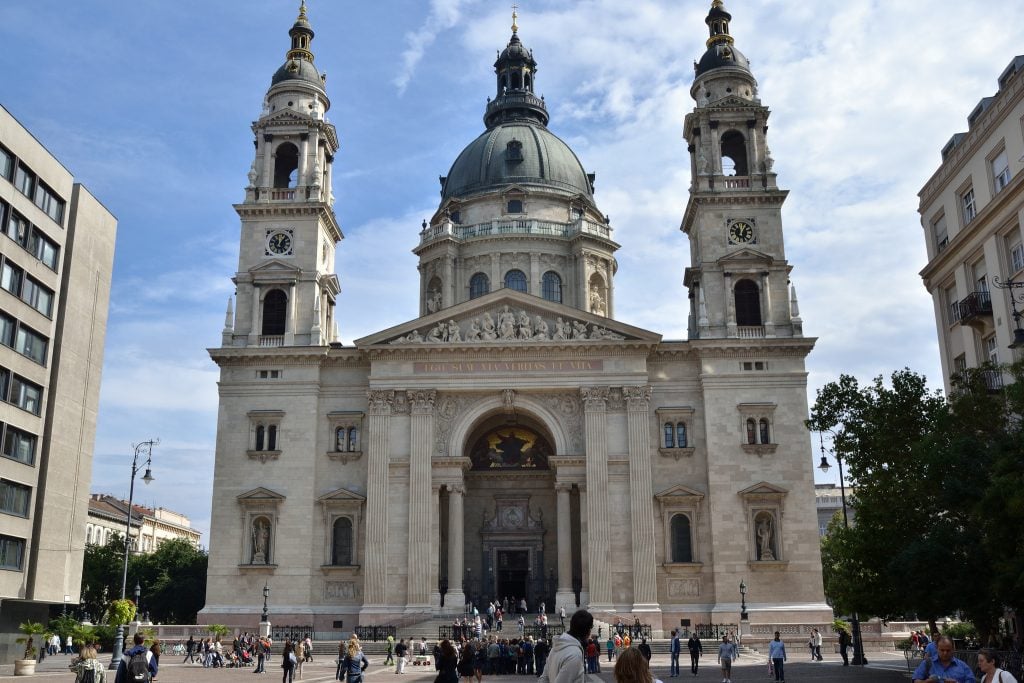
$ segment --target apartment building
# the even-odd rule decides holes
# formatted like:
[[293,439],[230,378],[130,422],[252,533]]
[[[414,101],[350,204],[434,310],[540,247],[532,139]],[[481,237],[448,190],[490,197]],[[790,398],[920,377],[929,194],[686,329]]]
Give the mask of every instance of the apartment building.
[[[194,546],[199,546],[201,532],[192,528],[190,519],[182,514],[162,507],[152,508],[133,503],[131,521],[131,541],[133,552],[146,554],[155,552],[165,541],[179,539],[185,540]],[[86,544],[105,545],[117,537],[123,537],[128,519],[128,502],[106,494],[91,494],[86,527]]]
[[[1024,56],[1016,56],[999,76],[997,93],[980,101],[967,117],[968,131],[954,134],[941,151],[942,163],[919,193],[919,207],[929,260],[921,275],[933,299],[946,391],[950,390],[950,376],[964,369],[979,366],[986,362],[1009,363],[1022,357],[1024,342],[1021,316],[1024,298],[1024,101]],[[998,389],[1009,377],[995,370],[987,376],[991,389]]]
[[117,219],[7,110],[0,105],[0,258],[0,595],[0,661],[11,661],[18,650],[14,643],[18,624],[28,619],[45,621],[49,605],[79,601],[87,512]]

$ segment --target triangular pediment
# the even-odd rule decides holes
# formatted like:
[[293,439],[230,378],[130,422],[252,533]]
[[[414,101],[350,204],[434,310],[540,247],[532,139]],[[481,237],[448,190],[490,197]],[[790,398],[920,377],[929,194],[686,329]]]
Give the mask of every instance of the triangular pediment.
[[719,109],[732,109],[739,108],[758,109],[763,108],[759,105],[755,104],[748,100],[743,99],[734,95],[731,95],[707,105],[706,109],[710,110]]
[[504,288],[485,295],[387,329],[355,341],[358,348],[379,345],[395,346],[482,345],[562,344],[633,343],[657,344],[662,335],[611,319],[510,289]]
[[272,114],[261,122],[261,125],[302,124],[307,124],[310,120],[308,116],[303,115],[290,109],[282,109]]
[[269,489],[262,487],[261,486],[241,494],[236,499],[240,502],[244,502],[248,503],[257,502],[279,502],[285,500],[285,496]]
[[731,266],[740,266],[745,264],[770,265],[773,263],[773,257],[765,253],[749,247],[744,247],[728,254],[718,259],[717,264],[722,267]]
[[293,264],[279,259],[272,259],[249,269],[249,273],[255,282],[260,282],[290,280],[298,277],[301,270]]
[[365,502],[366,498],[361,495],[343,488],[339,488],[321,496],[317,500],[322,503],[353,502]]
[[765,481],[762,481],[738,492],[742,496],[783,496],[788,493],[788,490],[776,485]]
[[704,493],[691,488],[684,485],[678,484],[656,494],[654,497],[659,500],[667,500],[677,498],[704,498]]

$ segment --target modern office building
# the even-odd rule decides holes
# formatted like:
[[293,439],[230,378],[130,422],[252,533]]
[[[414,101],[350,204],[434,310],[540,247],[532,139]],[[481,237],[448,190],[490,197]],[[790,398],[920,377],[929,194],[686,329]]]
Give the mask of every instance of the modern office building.
[[4,108],[0,107],[0,264],[0,472],[0,662],[12,659],[17,624],[28,619],[45,621],[49,605],[79,600],[87,513],[116,228],[116,219],[39,141]]
[[[982,98],[967,117],[968,131],[954,134],[941,151],[942,163],[919,193],[921,218],[929,260],[921,275],[933,301],[946,391],[950,390],[950,376],[966,368],[976,368],[986,362],[1009,363],[1022,357],[1024,342],[1024,320],[1014,318],[1014,311],[1024,311],[1024,203],[1024,56],[1016,56],[1000,74],[996,94]],[[991,388],[998,389],[1008,377],[994,370],[987,377]],[[1004,287],[1010,282],[1017,284],[1012,290]],[[1011,292],[1017,296],[1017,302],[1011,301]]]

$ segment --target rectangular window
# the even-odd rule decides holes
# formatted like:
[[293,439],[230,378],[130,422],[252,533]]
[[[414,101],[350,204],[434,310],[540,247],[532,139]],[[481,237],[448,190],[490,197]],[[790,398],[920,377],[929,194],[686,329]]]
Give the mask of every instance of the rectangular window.
[[987,361],[994,364],[998,364],[999,362],[997,341],[995,334],[985,339],[984,343]]
[[56,271],[59,252],[59,246],[51,240],[37,228],[32,230],[29,249],[37,259],[52,270]]
[[0,536],[0,568],[17,570],[21,570],[25,547],[25,540],[8,536]]
[[0,400],[7,401],[10,384],[11,373],[8,369],[0,367]]
[[45,365],[48,343],[48,339],[31,329],[23,325],[19,325],[17,331],[14,349],[23,355],[42,365]]
[[52,317],[52,312],[54,297],[54,292],[29,276],[25,276],[21,295],[23,300],[44,315],[48,317]]
[[949,313],[949,317],[947,321],[947,325],[952,325],[960,320],[959,307],[959,303],[956,292],[955,287],[951,287],[946,289],[944,294],[946,306]]
[[28,242],[29,228],[30,224],[27,220],[15,211],[11,211],[9,220],[6,226],[6,234],[24,248]]
[[5,260],[0,268],[0,287],[16,296],[20,296],[22,287],[23,275],[23,271],[18,267],[9,261]]
[[0,343],[13,348],[16,328],[16,322],[14,318],[0,311]]
[[0,146],[0,177],[10,180],[14,162],[13,157],[6,149]]
[[954,373],[961,373],[966,370],[967,365],[966,362],[966,358],[964,354],[961,354],[954,359]]
[[20,484],[4,479],[0,479],[0,511],[24,517],[28,517],[31,497],[31,487]]
[[28,168],[19,162],[15,172],[15,183],[16,188],[29,198],[33,197],[36,179],[34,174]]
[[39,416],[41,411],[42,393],[42,387],[28,381],[18,375],[14,375],[11,382],[11,389],[9,401],[26,411]]
[[1007,154],[1004,148],[991,162],[991,167],[993,176],[995,193],[999,192],[1010,182],[1010,172],[1008,162]]
[[62,224],[65,203],[44,184],[41,181],[36,187],[34,199],[35,204],[57,223]]
[[942,252],[949,243],[948,232],[944,214],[936,218],[932,223],[933,232],[936,244],[937,252]]
[[8,425],[4,436],[3,445],[3,455],[7,457],[29,465],[34,465],[35,449],[37,441],[37,437],[30,433]]
[[1011,271],[1016,272],[1024,269],[1024,244],[1018,243],[1010,248]]
[[977,214],[977,210],[973,188],[969,188],[965,193],[961,195],[961,205],[964,225],[968,224],[974,219]]

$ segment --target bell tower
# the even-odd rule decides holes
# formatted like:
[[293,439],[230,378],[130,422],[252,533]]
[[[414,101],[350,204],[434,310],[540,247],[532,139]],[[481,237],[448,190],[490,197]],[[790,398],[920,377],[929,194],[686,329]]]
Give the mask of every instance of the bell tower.
[[316,69],[311,44],[314,36],[303,0],[296,20],[289,32],[291,43],[283,64],[274,74],[259,117],[252,125],[255,149],[243,202],[234,206],[241,219],[239,265],[235,277],[237,306],[229,299],[222,345],[228,347],[320,346],[336,340],[334,306],[341,287],[334,271],[335,248],[343,236],[333,211],[332,164],[339,145],[336,129],[325,118],[330,105],[325,86],[326,76]]
[[697,105],[685,118],[684,133],[691,159],[691,191],[681,229],[690,238],[691,264],[684,277],[689,293],[689,339],[801,337],[802,331],[795,291],[789,282],[790,265],[785,261],[781,209],[788,192],[778,188],[767,137],[769,109],[762,105],[748,59],[737,49],[729,28],[732,16],[726,11],[722,0],[714,0],[706,20],[710,33],[705,54],[694,64],[695,76],[690,92]]

